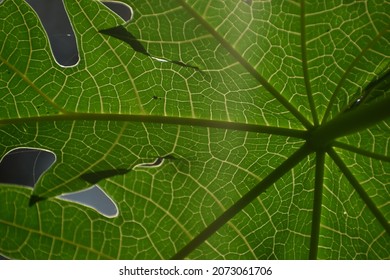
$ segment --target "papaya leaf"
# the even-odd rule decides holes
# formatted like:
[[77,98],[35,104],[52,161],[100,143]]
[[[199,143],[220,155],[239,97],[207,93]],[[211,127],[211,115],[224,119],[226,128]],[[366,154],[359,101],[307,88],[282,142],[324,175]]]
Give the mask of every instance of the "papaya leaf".
[[[62,67],[54,60],[45,30],[33,9],[23,0],[5,0],[0,3],[0,157],[17,148],[35,148],[55,153],[56,161],[39,179],[32,189],[0,182],[0,255],[17,259],[367,259],[390,259],[390,175],[389,134],[390,104],[388,75],[390,62],[390,26],[389,3],[385,1],[227,1],[220,0],[124,1],[134,12],[131,21],[127,22],[97,0],[63,1],[76,38],[80,61],[72,67]],[[108,217],[84,205],[61,199],[60,195],[89,188],[97,183],[115,203],[119,214]],[[368,97],[359,101],[360,93]]]

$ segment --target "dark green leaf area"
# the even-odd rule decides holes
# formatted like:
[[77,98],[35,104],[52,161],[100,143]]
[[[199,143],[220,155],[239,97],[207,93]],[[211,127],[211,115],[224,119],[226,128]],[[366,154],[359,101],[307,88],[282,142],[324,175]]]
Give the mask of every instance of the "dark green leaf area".
[[[327,161],[333,176],[326,176],[324,181],[323,212],[324,216],[321,226],[319,246],[325,249],[319,251],[319,258],[346,259],[389,259],[389,253],[387,248],[390,241],[390,233],[388,224],[384,227],[380,225],[378,219],[367,206],[368,203],[362,198],[348,179],[328,157]],[[376,205],[380,206],[381,213],[388,214],[382,203],[378,201],[378,194],[388,195],[386,190],[369,181],[363,186],[369,197],[378,203]],[[359,170],[355,168],[351,171],[359,177]],[[352,240],[361,239],[366,241],[357,243]]]
[[[205,258],[216,259],[295,259],[307,259],[310,251],[310,228],[313,212],[313,191],[312,187],[314,175],[314,157],[311,156],[301,162],[294,168],[295,172],[289,172],[255,199],[229,222],[220,229],[204,244],[195,249],[189,256],[190,258],[201,259]],[[273,240],[285,240],[277,245]],[[231,246],[222,246],[227,243]],[[291,178],[295,178],[294,184]]]
[[[116,238],[119,232],[118,229],[105,230],[106,223],[101,220],[101,215],[92,210],[76,204],[71,204],[62,200],[46,200],[31,206],[28,205],[31,194],[31,189],[3,185],[0,190],[0,201],[4,215],[1,218],[1,226],[2,232],[13,236],[13,241],[9,242],[6,238],[2,238],[0,244],[3,253],[14,258],[25,259],[110,259],[114,258],[119,242]],[[96,234],[89,234],[92,232],[84,230],[87,228],[96,230]],[[103,235],[110,239],[109,244],[105,244]]]

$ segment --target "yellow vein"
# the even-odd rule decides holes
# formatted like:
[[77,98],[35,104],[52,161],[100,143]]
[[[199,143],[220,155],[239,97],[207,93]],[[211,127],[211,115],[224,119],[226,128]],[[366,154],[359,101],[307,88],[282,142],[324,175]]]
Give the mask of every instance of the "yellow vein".
[[21,77],[23,81],[24,81],[36,92],[42,97],[49,102],[50,105],[63,114],[67,111],[57,104],[50,98],[39,88],[29,79],[27,75],[26,75],[20,71],[14,66],[1,56],[0,57],[1,62],[5,64],[8,68],[14,72],[20,77]]
[[[221,202],[214,194],[214,193],[209,190],[209,186],[214,182],[212,182],[208,185],[205,186],[192,176],[192,175],[181,172],[178,169],[178,173],[180,173],[189,178],[193,181],[205,191],[215,202],[224,213],[227,210]],[[233,230],[242,240],[248,248],[249,251],[251,252],[252,256],[256,258],[256,256],[252,248],[247,240],[240,230],[230,221],[226,222]],[[210,247],[214,248],[207,240],[205,241]],[[217,173],[219,173],[220,169],[219,169]],[[222,167],[222,163],[220,167],[221,168]],[[203,220],[204,224],[207,224],[204,222]],[[189,238],[192,239],[192,238],[193,237]]]
[[310,147],[306,144],[295,152],[286,160],[264,178],[261,182],[251,189],[209,225],[185,246],[172,257],[172,259],[182,259],[186,257],[218,230],[240,212],[260,195],[276,182],[280,178],[286,173],[290,171],[297,164],[310,154]]
[[193,237],[190,233],[180,222],[180,221],[167,210],[150,198],[143,195],[141,193],[135,192],[127,188],[111,179],[107,179],[107,181],[113,184],[127,192],[130,192],[136,196],[145,200],[151,203],[156,207],[166,214],[172,221],[174,221],[188,238],[192,239]]
[[[110,49],[121,65],[124,69],[128,77],[133,89],[134,89],[134,93],[137,100],[138,105],[141,113],[144,113],[144,109],[140,98],[138,90],[132,77],[127,66],[125,65],[120,57],[117,53],[108,42],[108,40],[103,35],[98,32],[100,30],[96,30],[97,34],[100,34],[101,39],[102,38],[105,43]],[[88,16],[80,6],[79,4],[80,9],[88,20],[89,20],[92,26],[93,26],[93,22],[90,20]]]
[[[56,185],[56,186],[51,188],[49,191],[52,192],[67,185],[74,180],[75,180],[81,176],[88,171],[92,171],[92,169],[107,158],[110,154],[112,150],[116,147],[119,142],[119,141],[123,135],[128,123],[126,122],[125,122],[122,127],[120,131],[117,135],[117,138],[112,142],[110,147],[109,148],[103,155],[100,159],[97,160],[86,169],[84,173],[80,174],[76,174],[76,176],[72,177],[65,181],[60,184]],[[45,196],[46,195],[47,191],[38,195],[42,196]]]
[[67,240],[61,237],[55,236],[51,234],[47,234],[47,233],[30,228],[25,227],[21,225],[9,222],[5,220],[1,219],[0,222],[6,225],[10,226],[23,230],[27,231],[29,234],[33,233],[38,234],[42,236],[48,237],[75,246],[78,248],[81,248],[87,251],[92,252],[107,259],[115,259],[111,256],[107,255],[92,248],[69,240]]

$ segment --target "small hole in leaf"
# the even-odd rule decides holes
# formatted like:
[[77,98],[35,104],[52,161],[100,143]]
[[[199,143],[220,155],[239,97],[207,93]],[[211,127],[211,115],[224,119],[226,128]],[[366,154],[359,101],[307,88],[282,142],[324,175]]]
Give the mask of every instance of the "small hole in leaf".
[[131,20],[133,15],[133,11],[132,8],[124,3],[119,2],[103,1],[105,2],[101,2],[112,11],[116,13],[119,16],[125,21],[127,22]]
[[160,167],[163,163],[164,162],[164,158],[162,157],[158,157],[155,161],[148,163],[144,163],[136,165],[135,168],[151,168]]
[[161,100],[162,98],[155,95],[152,97],[154,100]]
[[74,32],[70,22],[62,0],[25,0],[34,10],[37,14],[48,36],[53,55],[58,64],[65,66],[73,66],[77,64],[79,60],[79,56]]
[[[41,176],[53,165],[56,160],[55,154],[51,151],[33,148],[17,148],[7,153],[0,161],[0,183],[20,185],[28,187],[33,187]],[[93,208],[104,216],[111,217],[117,216],[118,212],[117,207],[110,197],[99,187],[93,186],[91,188],[74,193],[65,194],[59,197],[60,198],[81,204]]]
[[165,160],[175,160],[176,158],[172,155],[167,155],[165,156],[156,158],[153,162],[146,163],[142,163],[135,166],[134,168],[156,168],[162,166]]

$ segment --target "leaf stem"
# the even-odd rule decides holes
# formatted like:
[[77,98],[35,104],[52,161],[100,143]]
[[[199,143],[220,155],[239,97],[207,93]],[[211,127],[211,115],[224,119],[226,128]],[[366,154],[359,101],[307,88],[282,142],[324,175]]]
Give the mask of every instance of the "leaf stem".
[[354,153],[359,154],[363,156],[369,157],[373,159],[379,160],[381,161],[390,162],[390,157],[388,156],[379,154],[364,150],[360,148],[353,146],[337,141],[333,143],[333,147],[335,147],[349,151]]
[[339,115],[330,121],[311,131],[308,141],[314,150],[328,146],[331,142],[340,137],[348,135],[370,127],[381,121],[382,121],[390,117],[390,95],[378,101],[370,103],[347,112],[339,114]]
[[321,150],[316,153],[316,161],[315,182],[314,191],[313,208],[312,223],[310,244],[309,259],[313,259],[313,260],[317,259],[318,246],[319,240],[320,226],[321,218],[322,196],[323,188],[324,170],[325,156],[325,152]]
[[193,251],[224,225],[232,218],[271,186],[286,173],[292,169],[297,164],[310,154],[311,151],[309,147],[305,144],[280,165],[275,169],[258,184],[237,201],[214,221],[209,225],[177,253],[171,259],[182,259],[189,255]]
[[27,123],[47,122],[87,120],[88,121],[123,121],[130,122],[153,123],[184,125],[225,129],[251,132],[285,136],[306,139],[307,135],[307,131],[293,129],[268,126],[253,124],[240,123],[225,121],[202,119],[188,118],[164,116],[152,115],[139,115],[117,114],[82,113],[67,113],[65,114],[43,116],[9,119],[4,119],[0,120],[0,126],[3,125]]

